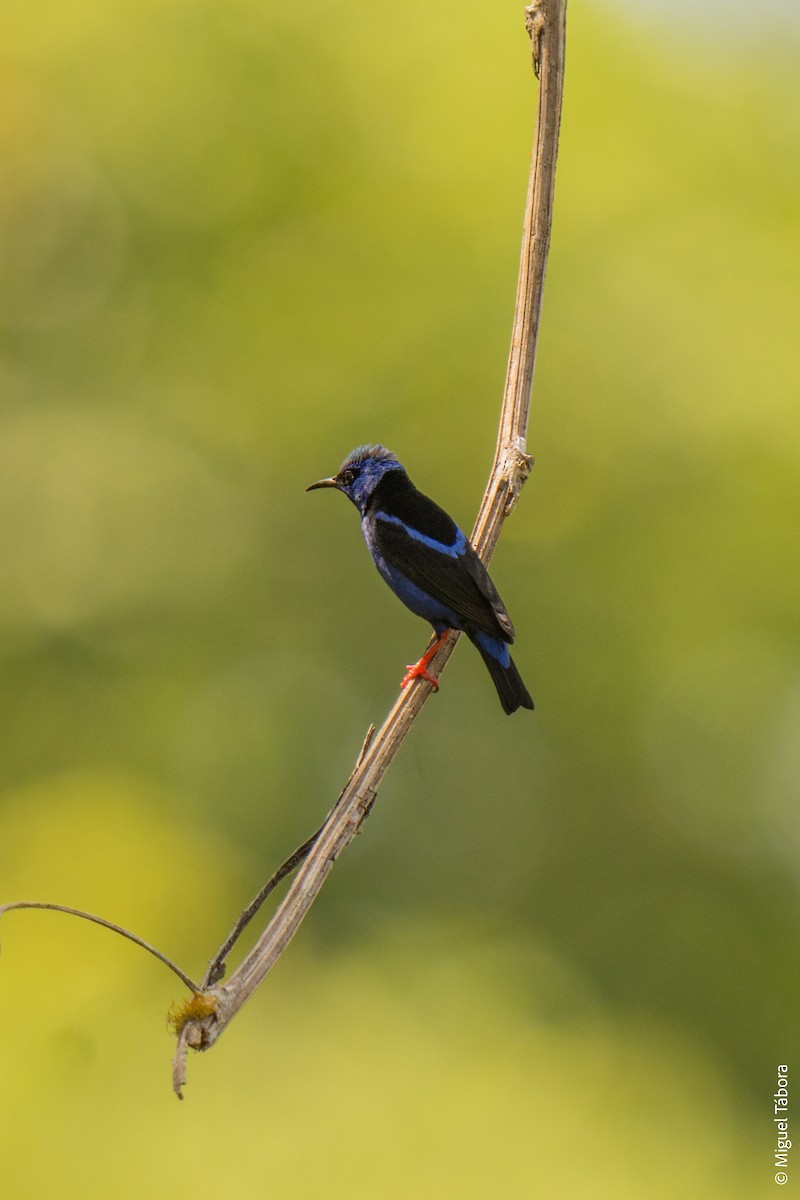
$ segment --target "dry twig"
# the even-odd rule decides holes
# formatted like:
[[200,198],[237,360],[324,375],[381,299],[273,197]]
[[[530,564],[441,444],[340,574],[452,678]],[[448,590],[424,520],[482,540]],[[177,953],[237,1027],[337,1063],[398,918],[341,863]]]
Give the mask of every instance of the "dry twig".
[[[555,172],[563,90],[566,0],[540,0],[526,9],[526,25],[532,41],[534,71],[541,82],[510,355],[494,461],[471,540],[484,562],[489,561],[504,521],[516,502],[532,464],[526,446],[529,408],[552,218]],[[336,859],[357,834],[374,801],[380,782],[428,697],[432,685],[420,680],[400,695],[383,725],[367,745],[324,826],[291,859],[292,865],[306,857],[289,890],[253,948],[225,983],[216,983],[232,941],[230,937],[210,966],[202,990],[172,1017],[179,1038],[173,1062],[173,1085],[179,1097],[185,1082],[187,1049],[204,1050],[211,1047],[283,953],[320,891]],[[460,635],[453,631],[432,660],[430,671],[440,675]],[[248,920],[258,908],[269,883],[247,910]],[[232,930],[233,941],[243,925]]]

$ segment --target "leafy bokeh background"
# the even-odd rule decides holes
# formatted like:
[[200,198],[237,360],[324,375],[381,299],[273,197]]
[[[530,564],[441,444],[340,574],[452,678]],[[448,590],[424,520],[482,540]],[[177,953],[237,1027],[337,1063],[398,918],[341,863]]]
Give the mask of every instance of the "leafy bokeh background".
[[[797,521],[800,498],[797,353],[800,101],[797,20],[778,4],[753,21],[714,4],[677,23],[658,10],[571,3],[567,84],[555,227],[530,435],[537,466],[492,567],[519,631],[517,658],[538,709],[506,720],[477,657],[463,646],[386,781],[364,835],[341,862],[292,950],[212,1054],[191,1060],[187,1103],[171,1098],[164,1012],[179,990],[164,970],[122,942],[58,915],[14,914],[3,921],[0,1002],[3,1072],[0,1189],[11,1200],[176,1194],[377,1197],[758,1197],[773,1190],[775,1064],[797,1063],[799,719]],[[90,908],[137,929],[198,975],[241,905],[331,805],[371,720],[381,720],[427,634],[379,582],[343,499],[302,490],[365,439],[392,445],[420,484],[469,527],[490,462],[507,350],[534,98],[518,5],[411,0],[400,9],[354,0],[314,8],[241,0],[80,0],[65,6],[5,0],[0,141],[2,396],[0,415],[0,890],[3,898],[47,898]]]

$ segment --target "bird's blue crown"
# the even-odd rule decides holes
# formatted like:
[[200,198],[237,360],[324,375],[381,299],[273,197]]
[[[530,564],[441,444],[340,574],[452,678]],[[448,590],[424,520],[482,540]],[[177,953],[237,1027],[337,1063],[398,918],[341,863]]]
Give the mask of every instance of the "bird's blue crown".
[[383,477],[390,471],[404,471],[402,465],[391,451],[381,445],[362,445],[353,450],[343,463],[336,478],[340,481],[339,487],[353,502],[363,515],[366,506],[373,491]]
[[394,454],[385,447],[379,444],[367,444],[356,447],[347,457],[340,468],[340,474],[344,471],[363,464],[369,460],[399,468],[401,465]]

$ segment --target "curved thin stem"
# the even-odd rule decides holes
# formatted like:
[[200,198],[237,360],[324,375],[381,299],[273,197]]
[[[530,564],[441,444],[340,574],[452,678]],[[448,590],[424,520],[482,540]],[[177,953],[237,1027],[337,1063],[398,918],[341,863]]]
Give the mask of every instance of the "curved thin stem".
[[[272,892],[308,855],[341,802],[341,794],[333,809],[324,822],[308,839],[295,849],[267,881],[240,915],[222,945],[212,959],[204,976],[201,987],[205,989],[220,981],[225,975],[227,958],[236,942]],[[370,725],[366,735],[356,762],[356,768],[361,764],[371,743],[375,730],[374,725]]]
[[307,857],[324,828],[323,824],[287,858],[262,887],[247,907],[241,913],[230,932],[212,959],[200,985],[205,989],[221,980],[225,975],[227,958],[236,942],[270,895],[280,883]]
[[0,918],[8,911],[23,909],[39,909],[60,912],[89,921],[118,934],[144,949],[164,964],[194,993],[200,992],[201,988],[179,967],[163,953],[146,941],[129,930],[97,915],[65,905],[47,902],[29,901],[17,901],[0,905]]

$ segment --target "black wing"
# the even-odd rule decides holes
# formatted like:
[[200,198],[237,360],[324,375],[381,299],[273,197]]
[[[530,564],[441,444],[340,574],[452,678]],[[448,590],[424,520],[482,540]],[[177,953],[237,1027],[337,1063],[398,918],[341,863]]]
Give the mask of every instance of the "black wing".
[[[445,512],[420,492],[415,498],[416,515],[426,517],[413,525],[424,524],[426,538],[444,545],[442,551],[411,535],[398,519],[409,521],[398,513],[391,520],[382,519],[378,512],[373,514],[373,529],[378,548],[388,563],[401,571],[411,582],[458,614],[465,623],[509,643],[514,641],[514,629],[498,593],[481,561],[465,537],[463,551],[455,556],[444,549],[454,547],[459,541],[459,530]],[[438,536],[431,537],[427,529],[436,530]],[[445,535],[450,529],[452,535],[445,541]]]

